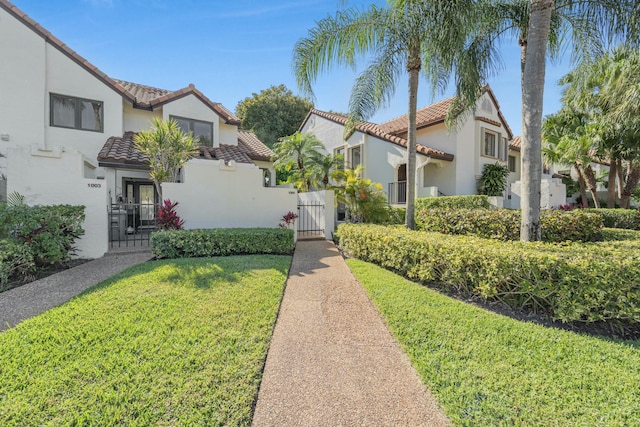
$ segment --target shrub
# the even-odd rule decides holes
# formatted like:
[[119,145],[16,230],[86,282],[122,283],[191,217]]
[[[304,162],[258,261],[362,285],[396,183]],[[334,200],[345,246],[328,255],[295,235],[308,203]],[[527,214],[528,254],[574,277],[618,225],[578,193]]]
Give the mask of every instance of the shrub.
[[292,254],[294,247],[294,231],[289,229],[275,228],[237,228],[221,229],[176,230],[168,231],[160,231],[152,234],[151,239],[154,255],[158,258],[180,258],[246,254]]
[[19,277],[23,277],[34,272],[35,268],[34,258],[27,246],[12,239],[2,239],[0,242],[0,291],[5,289],[6,285],[11,278]]
[[346,218],[349,222],[382,223],[387,223],[389,220],[389,207],[386,196],[380,183],[375,183],[368,179],[360,177],[364,168],[359,166],[355,169],[336,170],[332,177],[337,181],[337,184],[331,187],[335,192],[337,202],[346,204]]
[[434,282],[467,293],[479,295],[487,299],[502,301],[513,307],[546,313],[556,320],[589,322],[606,321],[622,325],[640,322],[640,246],[629,252],[626,245],[603,243],[566,243],[560,244],[509,242],[494,241],[471,236],[450,236],[437,233],[411,231],[402,228],[370,225],[341,224],[338,229],[340,245],[350,256],[376,264],[399,273],[410,279],[422,282]]
[[602,208],[598,209],[593,208],[586,211],[599,214],[603,220],[604,227],[636,230],[640,230],[640,211],[635,209],[610,209]]
[[[480,237],[501,240],[519,240],[520,232],[521,210],[501,209],[497,210],[475,209],[422,209],[416,213],[416,223],[419,230],[438,232],[448,234],[472,234]],[[602,220],[598,215],[580,210],[568,211],[554,210],[541,212],[541,226],[542,240],[548,242],[575,241],[596,241],[601,239]]]
[[424,209],[437,209],[441,208],[458,209],[490,209],[491,206],[486,195],[472,195],[468,196],[451,196],[433,197],[416,199],[415,204],[416,213]]
[[485,164],[483,168],[482,174],[478,182],[478,192],[480,195],[495,196],[502,196],[507,186],[507,178],[510,173],[508,166],[496,162],[495,164]]
[[156,224],[159,229],[164,230],[177,230],[182,229],[185,221],[179,217],[175,209],[179,202],[171,202],[169,199],[165,199],[158,209],[156,217]]
[[68,260],[73,251],[73,242],[83,234],[82,224],[84,220],[84,206],[58,205],[50,206],[0,205],[0,237],[10,237],[27,246],[32,254],[37,265],[46,265]]

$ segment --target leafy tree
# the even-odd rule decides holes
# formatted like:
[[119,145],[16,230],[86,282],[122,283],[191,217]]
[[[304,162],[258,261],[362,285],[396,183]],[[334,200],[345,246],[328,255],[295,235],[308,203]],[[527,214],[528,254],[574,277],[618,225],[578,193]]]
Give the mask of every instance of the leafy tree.
[[307,99],[294,95],[284,84],[277,86],[272,86],[240,101],[236,107],[236,114],[242,121],[241,129],[251,130],[263,142],[271,148],[281,138],[295,133],[308,113],[313,107],[313,103]]
[[150,177],[153,181],[158,194],[162,197],[161,182],[175,182],[180,168],[197,153],[197,139],[194,140],[193,135],[185,133],[174,120],[163,120],[155,117],[152,122],[151,129],[137,133],[133,140],[135,147],[149,157]]
[[323,144],[311,133],[308,132],[304,133],[296,132],[289,136],[282,138],[274,145],[273,149],[277,157],[274,166],[277,170],[283,170],[289,174],[289,183],[293,183],[299,191],[304,192],[309,191],[313,174],[313,160],[324,148]]
[[348,9],[319,21],[306,37],[296,43],[293,56],[293,65],[299,87],[307,93],[313,94],[312,84],[320,72],[328,69],[334,65],[354,66],[359,58],[372,53],[373,58],[370,64],[356,80],[349,103],[350,117],[346,131],[347,137],[357,121],[365,120],[390,101],[400,74],[407,71],[409,79],[407,174],[407,203],[406,226],[411,229],[415,229],[415,216],[414,212],[416,169],[416,118],[418,83],[420,73],[427,77],[434,90],[445,81],[455,66],[466,75],[466,79],[457,81],[457,88],[461,99],[476,99],[483,76],[483,66],[469,66],[478,58],[483,47],[479,44],[467,45],[466,51],[474,53],[463,57],[459,54],[467,43],[467,31],[474,31],[473,14],[478,10],[473,6],[474,0],[455,0],[444,2],[434,0],[430,1],[391,1],[391,7],[383,8],[372,5],[367,10]]

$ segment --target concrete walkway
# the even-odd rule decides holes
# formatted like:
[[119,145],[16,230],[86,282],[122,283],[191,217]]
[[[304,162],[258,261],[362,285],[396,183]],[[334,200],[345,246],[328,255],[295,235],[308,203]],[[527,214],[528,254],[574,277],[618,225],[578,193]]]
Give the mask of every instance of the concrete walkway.
[[281,308],[270,347],[252,426],[440,426],[449,424],[433,397],[423,385],[361,286],[355,279],[334,245],[326,241],[298,241]]
[[0,331],[13,327],[21,321],[34,316],[63,303],[105,279],[133,265],[141,263],[151,259],[153,255],[149,252],[133,253],[106,256],[13,289],[0,293]]

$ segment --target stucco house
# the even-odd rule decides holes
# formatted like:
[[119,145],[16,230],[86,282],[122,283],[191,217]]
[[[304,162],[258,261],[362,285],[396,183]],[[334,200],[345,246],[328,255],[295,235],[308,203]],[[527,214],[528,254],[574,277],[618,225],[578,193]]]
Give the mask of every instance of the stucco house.
[[[178,90],[166,90],[110,78],[6,0],[0,0],[0,97],[4,102],[0,103],[0,177],[4,184],[3,195],[15,191],[25,196],[28,204],[50,204],[59,203],[82,204],[86,206],[85,236],[78,246],[82,256],[101,256],[108,248],[109,221],[108,210],[113,204],[124,203],[147,205],[145,216],[139,213],[133,225],[138,228],[143,220],[151,222],[158,197],[149,178],[147,159],[132,144],[134,133],[149,128],[152,118],[175,119],[185,131],[193,132],[200,142],[198,153],[182,170],[179,184],[163,186],[163,197],[180,200],[181,215],[195,215],[190,228],[212,226],[276,226],[282,213],[295,209],[295,195],[288,190],[274,188],[273,152],[251,133],[239,130],[240,120],[220,103],[213,102],[192,84]],[[208,204],[215,205],[215,211],[202,213]],[[187,187],[199,188],[197,193]]]
[[[500,109],[499,104],[491,88],[486,85],[474,111],[467,115],[451,130],[447,129],[444,120],[454,98],[448,98],[417,110],[417,141],[416,198],[429,197],[477,194],[477,184],[485,165],[497,163],[508,166],[510,171],[503,201],[505,207],[519,208],[520,154],[520,138],[514,136]],[[380,124],[365,122],[359,123],[352,134],[345,139],[344,129],[348,118],[339,114],[313,109],[300,126],[300,132],[311,132],[323,143],[329,152],[344,154],[346,167],[364,166],[363,177],[382,184],[387,193],[389,203],[396,205],[406,204],[406,186],[407,140],[408,116],[404,115]],[[564,204],[565,199],[561,183],[547,174],[543,176],[543,187],[547,189],[546,195],[554,193],[557,199],[544,198],[543,205]]]

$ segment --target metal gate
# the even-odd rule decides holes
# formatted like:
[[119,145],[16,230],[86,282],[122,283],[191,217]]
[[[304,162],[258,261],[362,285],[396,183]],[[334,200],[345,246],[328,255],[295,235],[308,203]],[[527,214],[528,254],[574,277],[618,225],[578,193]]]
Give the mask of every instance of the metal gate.
[[113,204],[108,207],[110,249],[127,248],[149,249],[150,245],[150,235],[156,229],[155,222],[155,207],[153,204],[127,203],[125,204]]
[[298,210],[297,231],[299,237],[324,237],[325,227],[325,204],[319,201],[304,201],[298,203]]

